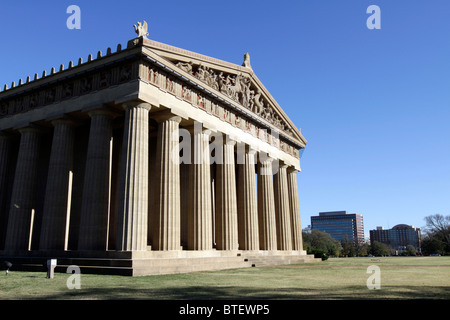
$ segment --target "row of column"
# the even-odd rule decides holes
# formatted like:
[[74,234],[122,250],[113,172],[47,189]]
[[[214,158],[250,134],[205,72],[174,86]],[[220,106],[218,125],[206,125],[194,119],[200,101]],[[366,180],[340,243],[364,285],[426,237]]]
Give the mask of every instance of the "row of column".
[[[149,210],[152,210],[152,250],[180,250],[180,164],[178,160],[179,140],[179,125],[181,118],[168,112],[158,112],[154,118],[158,123],[158,134],[156,152],[155,181],[149,181],[149,113],[151,105],[144,103],[129,103],[125,106],[125,118],[119,178],[118,218],[116,240],[116,249],[122,251],[147,250],[147,243]],[[272,173],[272,159],[266,159],[257,166],[258,184],[255,171],[256,153],[249,147],[235,166],[235,141],[227,141],[220,147],[224,158],[223,164],[216,164],[216,179],[214,225],[216,250],[302,250],[302,245],[296,171],[281,164],[276,175]],[[78,250],[106,250],[111,199],[112,141],[113,120],[116,115],[107,109],[100,108],[89,112],[91,120],[85,170],[78,244]],[[67,223],[70,218],[71,186],[76,123],[69,119],[58,119],[53,121],[54,131],[49,163],[39,247],[40,250],[65,250],[67,243]],[[28,127],[20,130],[21,135],[11,199],[5,245],[5,249],[26,250],[29,246],[29,229],[32,222],[37,184],[40,141],[40,130],[34,127]],[[209,149],[209,136],[207,131],[194,132],[192,140],[193,161],[189,168],[189,192],[187,245],[189,250],[210,250],[213,245],[213,214]],[[149,188],[155,188],[156,199],[153,207],[149,209]],[[7,139],[0,138],[0,153],[5,149]],[[0,156],[0,189],[5,187],[1,185],[3,167]]]

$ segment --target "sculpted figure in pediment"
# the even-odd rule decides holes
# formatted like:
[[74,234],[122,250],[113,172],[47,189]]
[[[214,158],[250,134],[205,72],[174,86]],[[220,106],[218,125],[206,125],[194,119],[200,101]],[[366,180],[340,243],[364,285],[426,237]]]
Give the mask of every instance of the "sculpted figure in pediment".
[[198,68],[197,72],[195,73],[195,77],[201,81],[206,83],[207,81],[208,75],[209,77],[209,72],[205,66],[201,65]]
[[257,89],[257,93],[255,94],[253,98],[254,108],[253,112],[259,115],[264,111],[264,101],[261,96],[261,92],[260,89]]
[[228,96],[228,87],[232,85],[234,81],[232,80],[234,80],[229,74],[225,77],[222,71],[219,75],[218,78],[218,83],[219,91],[224,94],[227,94]]
[[238,74],[235,79],[234,78],[231,85],[230,83],[227,87],[227,90],[229,97],[236,101],[239,101],[239,93],[243,92],[242,91],[242,81],[243,77],[242,74]]
[[249,108],[250,104],[250,100],[251,94],[253,91],[250,87],[251,82],[250,78],[242,77],[241,80],[241,98],[239,101],[244,107]]
[[179,62],[175,65],[184,71],[190,74],[192,74],[193,66],[192,67],[192,63],[191,61],[186,63],[182,62]]

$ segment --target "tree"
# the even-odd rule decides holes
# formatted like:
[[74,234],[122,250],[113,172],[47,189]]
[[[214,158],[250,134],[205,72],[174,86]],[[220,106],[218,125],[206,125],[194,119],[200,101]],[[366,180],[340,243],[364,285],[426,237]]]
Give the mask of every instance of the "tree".
[[373,241],[371,244],[370,249],[371,254],[372,254],[375,256],[382,256],[389,255],[390,253],[389,247],[385,244],[377,241]]
[[356,250],[354,241],[350,240],[347,235],[345,235],[342,240],[343,254],[345,256],[350,257],[354,257],[356,254]]
[[359,256],[367,256],[370,249],[370,244],[369,244],[366,242],[357,242],[355,245],[356,251],[356,255]]
[[423,240],[423,243],[426,254],[440,253],[441,254],[450,254],[450,216],[445,216],[438,214],[425,217],[426,226],[425,227],[425,236]]
[[339,242],[331,237],[328,233],[323,232],[316,230],[312,230],[311,233],[303,233],[303,243],[304,249],[308,252],[312,252],[312,250],[321,250],[329,256],[338,256],[342,248]]
[[418,253],[417,252],[416,248],[412,245],[411,246],[410,244],[406,246],[406,254],[410,256],[414,256]]
[[422,242],[421,247],[423,255],[440,254],[442,255],[446,253],[443,250],[443,246],[440,242],[433,238],[428,236],[429,235],[425,235],[422,239]]

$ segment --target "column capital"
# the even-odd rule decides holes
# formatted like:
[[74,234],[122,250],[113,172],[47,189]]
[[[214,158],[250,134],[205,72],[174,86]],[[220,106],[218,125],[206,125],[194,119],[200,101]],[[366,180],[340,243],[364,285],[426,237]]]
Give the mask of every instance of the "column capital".
[[224,144],[227,145],[231,146],[235,146],[237,143],[237,141],[227,136],[226,136]]
[[51,122],[53,126],[61,125],[65,125],[69,126],[74,127],[80,124],[77,120],[67,116],[63,116],[61,117],[55,118],[50,121]]
[[9,133],[10,132],[0,131],[0,139],[7,139],[13,136],[13,134]]
[[301,171],[293,166],[288,166],[287,171],[289,173],[297,173]]
[[203,126],[203,124],[198,122],[195,122],[195,123],[185,126],[181,127],[186,130],[191,134],[197,133],[201,133],[209,136],[211,135],[213,130],[210,129]]
[[237,157],[237,163],[238,165],[243,164],[245,164],[246,160],[245,161],[246,157],[250,157],[251,158],[247,158],[251,161],[252,164],[256,164],[256,156],[257,152],[256,148],[252,147],[252,146],[242,142],[238,142],[240,143],[237,143],[236,151]]
[[279,160],[279,169],[286,169],[286,171],[289,167],[290,166],[283,161],[284,160]]
[[140,101],[128,101],[121,104],[122,108],[126,110],[132,108],[142,108],[147,110],[150,111],[152,106],[151,104],[146,102]]
[[32,132],[38,134],[42,133],[46,128],[33,124],[28,124],[26,125],[15,129],[21,133],[21,134],[27,132]]
[[[259,156],[259,163],[262,164],[266,164],[273,163],[276,159],[270,156],[265,156],[263,157]],[[262,152],[258,153],[261,154],[261,153]]]
[[101,104],[94,104],[96,105],[91,105],[81,110],[86,113],[92,118],[93,116],[102,115],[110,117],[112,119],[117,117],[120,116],[120,112],[117,111],[110,108],[105,105]]
[[160,123],[166,121],[171,121],[175,122],[180,123],[182,118],[179,116],[171,112],[172,111],[168,109],[166,110],[160,111],[153,113],[151,113],[150,118],[154,120],[158,123]]

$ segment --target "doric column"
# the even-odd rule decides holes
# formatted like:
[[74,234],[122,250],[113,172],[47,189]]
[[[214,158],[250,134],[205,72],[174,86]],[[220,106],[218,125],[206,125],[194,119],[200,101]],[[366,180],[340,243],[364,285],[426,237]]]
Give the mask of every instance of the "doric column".
[[31,221],[35,208],[39,157],[41,145],[41,135],[40,130],[34,127],[28,127],[18,130],[21,134],[19,151],[13,186],[6,239],[5,244],[5,249],[16,250],[27,250],[29,246]]
[[292,250],[292,239],[291,222],[289,202],[288,194],[287,169],[287,165],[280,164],[278,171],[274,176],[275,209],[276,215],[277,237],[278,250]]
[[6,201],[6,197],[8,188],[8,173],[11,169],[11,162],[12,140],[12,135],[0,132],[0,212],[2,215],[5,209],[4,206]]
[[212,237],[212,211],[210,162],[209,143],[210,131],[196,128],[192,131],[191,146],[192,161],[190,165],[189,177],[188,224],[188,250],[208,250],[212,249],[213,240]]
[[259,250],[258,217],[257,201],[256,178],[255,168],[256,160],[255,162],[256,151],[245,145],[243,152],[238,152],[238,165],[237,163],[238,171],[237,195],[238,231],[239,249],[244,250]]
[[181,250],[180,239],[181,234],[180,227],[180,176],[179,153],[179,125],[181,118],[172,114],[166,113],[162,113],[155,118],[158,123],[158,132],[156,156],[156,180],[154,184],[155,188],[157,188],[154,214],[153,219],[152,250]]
[[237,212],[236,189],[235,164],[234,157],[234,149],[235,141],[230,140],[225,142],[221,147],[223,150],[223,159],[222,163],[217,163],[216,168],[216,201],[215,224],[216,246],[218,250],[238,250],[238,239]]
[[274,160],[273,158],[261,159],[258,166],[258,210],[259,230],[260,250],[277,250],[277,235],[276,228],[275,205],[273,178],[272,163]]
[[117,250],[131,251],[138,250],[146,250],[147,246],[148,220],[148,180],[149,152],[149,111],[151,107],[148,103],[129,103],[124,105],[126,111],[125,118],[121,160],[119,194],[118,220],[117,231]]
[[74,122],[68,119],[53,120],[54,130],[48,172],[45,196],[39,250],[65,250],[67,220],[69,217],[68,213],[71,197],[72,175],[74,144]]
[[113,114],[109,111],[105,109],[97,109],[89,112],[91,121],[85,171],[79,234],[78,250],[97,250],[104,251],[107,247],[107,241],[108,219],[109,214],[111,158],[112,134],[112,124]]
[[290,207],[291,217],[292,239],[293,246],[292,250],[303,250],[302,236],[300,215],[299,200],[298,188],[297,181],[297,175],[298,171],[293,167],[289,167],[287,171],[288,187],[288,195]]
[[8,204],[8,200],[10,192],[10,182],[12,177],[11,173],[15,172],[14,171],[14,160],[12,155],[13,151],[13,136],[6,133],[0,132],[0,251],[4,246],[4,242],[7,228],[9,207]]

